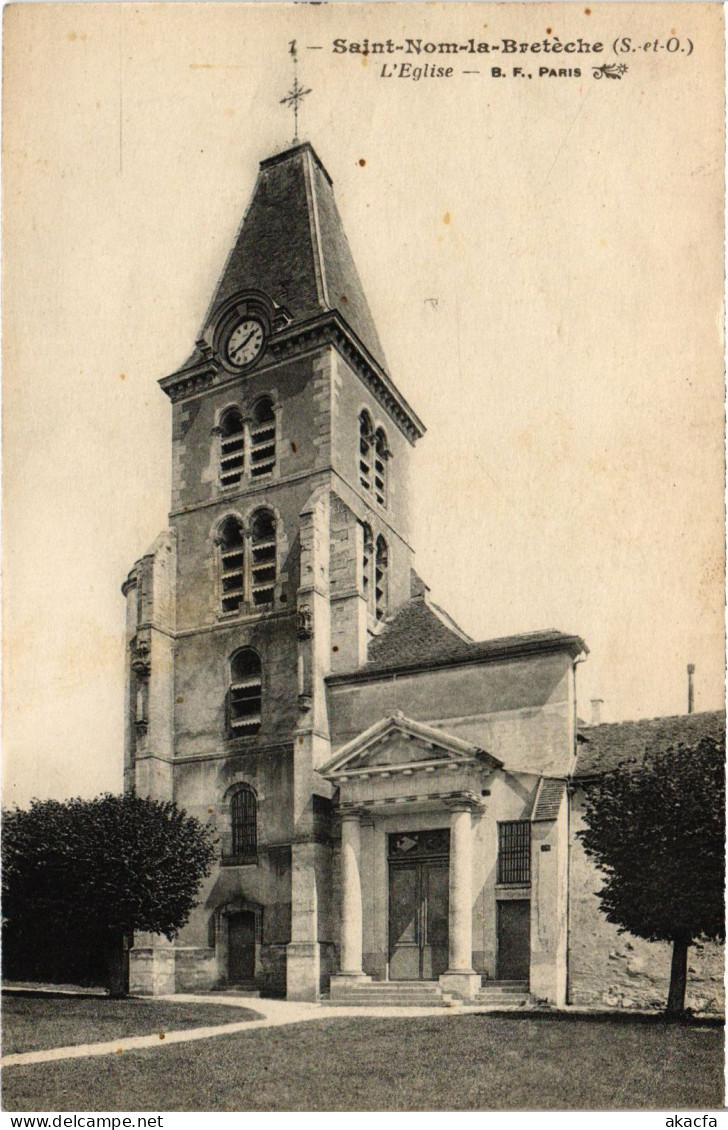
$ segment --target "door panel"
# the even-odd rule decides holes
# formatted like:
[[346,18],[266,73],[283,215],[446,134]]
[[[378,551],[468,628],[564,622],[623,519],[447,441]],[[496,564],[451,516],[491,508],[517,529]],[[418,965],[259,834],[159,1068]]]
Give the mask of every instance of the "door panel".
[[390,979],[395,980],[412,980],[419,978],[419,918],[420,904],[419,873],[417,865],[392,866],[390,870],[389,913],[390,931]]
[[448,968],[449,910],[449,867],[447,863],[431,863],[422,865],[422,873],[424,892],[425,927],[422,951],[422,978],[427,979],[436,979]]
[[230,915],[228,919],[228,978],[230,982],[240,982],[253,979],[255,974],[255,916],[253,912],[246,911]]
[[529,980],[530,969],[530,901],[526,900],[514,900],[497,902],[498,957],[497,962],[497,979],[502,980]]

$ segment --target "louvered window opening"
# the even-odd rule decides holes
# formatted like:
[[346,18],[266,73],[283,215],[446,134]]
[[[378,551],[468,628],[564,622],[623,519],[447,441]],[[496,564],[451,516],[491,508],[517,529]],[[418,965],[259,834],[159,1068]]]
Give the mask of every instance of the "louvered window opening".
[[244,542],[241,522],[235,519],[229,519],[224,525],[222,531],[222,540],[220,548],[221,572],[222,604],[222,612],[234,612],[238,610],[244,598]]
[[222,432],[220,444],[220,483],[223,488],[229,488],[238,485],[242,479],[244,468],[244,449],[245,445],[243,420],[239,412],[234,409],[225,414],[221,423]]
[[275,466],[276,456],[276,430],[275,415],[272,402],[268,399],[259,402],[255,409],[253,425],[251,429],[250,469],[251,477],[258,478],[272,473]]
[[375,436],[374,479],[374,487],[376,502],[383,506],[386,505],[386,462],[388,454],[386,436],[382,430],[378,429]]
[[380,536],[376,544],[375,571],[375,616],[378,621],[385,619],[387,613],[388,593],[388,551],[386,541]]
[[259,727],[262,719],[262,685],[260,660],[256,653],[251,650],[246,650],[234,656],[231,665],[230,703],[230,725],[232,730],[237,733],[255,732]]
[[364,490],[371,491],[372,483],[372,462],[373,428],[372,421],[367,412],[363,411],[359,418],[360,429],[359,450],[359,478],[360,484]]
[[252,601],[255,606],[272,604],[274,600],[276,573],[276,530],[274,516],[265,510],[254,517],[251,534],[251,585]]
[[531,836],[531,829],[529,821],[511,821],[509,822],[500,822],[498,826],[499,847],[498,856],[498,883],[530,884]]
[[374,552],[373,537],[371,529],[368,525],[363,525],[363,532],[362,575],[362,591],[366,604],[367,610],[371,615],[372,581],[372,568],[374,556]]
[[247,857],[255,854],[257,850],[257,808],[255,795],[251,789],[246,788],[240,790],[233,795],[231,806],[232,856],[237,857]]

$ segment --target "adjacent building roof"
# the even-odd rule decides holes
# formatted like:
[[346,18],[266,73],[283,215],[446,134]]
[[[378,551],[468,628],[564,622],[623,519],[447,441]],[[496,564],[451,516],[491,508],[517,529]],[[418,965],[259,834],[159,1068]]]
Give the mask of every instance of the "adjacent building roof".
[[705,736],[719,737],[725,733],[725,711],[715,711],[580,727],[575,778],[588,778],[607,772],[626,760],[642,762],[647,752],[654,748],[680,745],[693,746]]
[[210,308],[211,314],[233,295],[250,288],[264,291],[291,313],[294,323],[303,322],[323,312],[337,310],[378,364],[386,370],[386,360],[337,209],[330,177],[311,145],[303,143],[261,162],[254,193],[217,287]]

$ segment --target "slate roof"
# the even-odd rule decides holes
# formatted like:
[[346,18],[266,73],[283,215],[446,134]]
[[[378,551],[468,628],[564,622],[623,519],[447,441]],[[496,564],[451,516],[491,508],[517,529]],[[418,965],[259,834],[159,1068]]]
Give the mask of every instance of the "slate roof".
[[566,790],[566,781],[562,779],[550,778],[542,778],[539,787],[532,815],[532,821],[549,821],[557,819],[562,800]]
[[305,321],[326,311],[337,310],[377,363],[386,370],[386,360],[353,259],[334,198],[331,179],[310,143],[303,143],[261,162],[253,195],[218,284],[206,319],[235,293],[250,288],[261,290],[292,313],[293,323]]
[[655,747],[682,745],[692,746],[705,736],[718,737],[725,732],[725,711],[715,711],[579,727],[579,737],[575,778],[588,778],[608,771],[627,759],[641,762],[648,751]]
[[407,669],[434,667],[451,662],[474,662],[542,651],[550,651],[568,648],[575,655],[588,649],[580,638],[552,630],[528,633],[478,642],[469,638],[444,611],[421,594],[405,603],[370,643],[367,663],[357,671],[329,677],[328,682],[335,683],[352,679],[364,679],[369,675]]

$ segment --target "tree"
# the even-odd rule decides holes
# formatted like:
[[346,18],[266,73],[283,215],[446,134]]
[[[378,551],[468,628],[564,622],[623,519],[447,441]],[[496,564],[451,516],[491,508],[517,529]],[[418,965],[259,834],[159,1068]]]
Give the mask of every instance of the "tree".
[[584,816],[586,828],[578,833],[586,852],[594,859],[606,878],[604,885],[597,893],[608,921],[641,938],[673,943],[667,1013],[684,1013],[689,945],[700,938],[724,940],[725,808],[725,737],[704,736],[693,746],[679,746],[648,751],[642,763],[624,762],[588,786]]
[[76,798],[61,802],[32,800],[29,810],[15,809],[4,814],[2,854],[5,945],[8,958],[31,955],[42,965],[69,955],[105,954],[109,990],[114,995],[123,995],[122,961],[124,938],[138,930],[164,935],[171,940],[188,919],[203,878],[209,873],[215,854],[213,831],[170,802],[155,801],[128,794],[121,796],[105,794],[92,800]]

